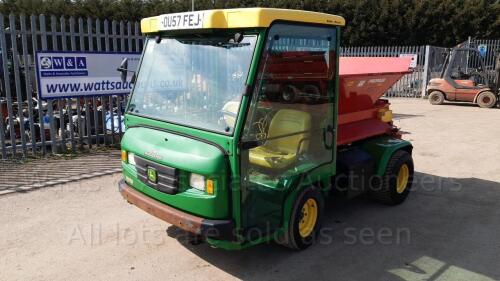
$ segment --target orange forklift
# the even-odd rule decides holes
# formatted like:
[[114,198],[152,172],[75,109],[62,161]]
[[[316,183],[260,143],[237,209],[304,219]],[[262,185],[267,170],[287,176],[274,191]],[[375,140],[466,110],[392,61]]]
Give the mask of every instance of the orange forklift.
[[453,49],[447,54],[442,72],[439,78],[435,78],[430,80],[426,90],[430,103],[434,105],[438,105],[442,104],[446,101],[468,102],[476,104],[483,108],[491,108],[496,107],[499,99],[500,77],[500,56],[497,55],[496,68],[493,75],[488,75],[488,71],[484,68],[484,63],[477,49],[459,47]]

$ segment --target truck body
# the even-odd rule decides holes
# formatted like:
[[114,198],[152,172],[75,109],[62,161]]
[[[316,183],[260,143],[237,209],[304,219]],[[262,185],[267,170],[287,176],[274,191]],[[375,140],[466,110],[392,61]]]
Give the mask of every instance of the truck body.
[[430,80],[426,90],[430,103],[436,105],[442,104],[446,101],[457,102],[467,102],[477,104],[481,107],[486,108],[491,108],[496,107],[499,99],[500,81],[500,55],[496,60],[496,69],[488,71],[485,66],[482,57],[477,49],[463,47],[459,45],[447,52],[440,76]]
[[[313,244],[320,230],[326,196],[337,194],[350,197],[367,192],[376,200],[389,205],[401,204],[409,193],[413,177],[412,145],[403,139],[393,123],[388,101],[380,98],[388,88],[407,72],[411,60],[403,58],[339,58],[340,27],[345,23],[343,17],[313,12],[260,8],[243,9],[215,10],[165,15],[144,19],[140,26],[147,38],[138,72],[133,75],[134,85],[125,116],[126,131],[122,140],[122,160],[124,180],[119,183],[120,192],[127,201],[155,216],[204,239],[213,246],[228,249],[239,249],[272,240],[294,249],[303,249]],[[127,77],[128,70],[121,66],[120,71]]]

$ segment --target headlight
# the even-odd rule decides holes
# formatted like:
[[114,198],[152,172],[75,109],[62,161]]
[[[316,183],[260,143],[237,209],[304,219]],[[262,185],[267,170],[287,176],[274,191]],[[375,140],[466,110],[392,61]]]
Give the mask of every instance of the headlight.
[[121,150],[121,161],[125,162],[126,164],[128,160],[128,155],[127,151],[123,150]]
[[205,177],[201,175],[192,173],[190,176],[190,186],[201,191],[205,191]]
[[133,153],[128,153],[128,163],[135,166],[136,165],[135,158],[135,154]]

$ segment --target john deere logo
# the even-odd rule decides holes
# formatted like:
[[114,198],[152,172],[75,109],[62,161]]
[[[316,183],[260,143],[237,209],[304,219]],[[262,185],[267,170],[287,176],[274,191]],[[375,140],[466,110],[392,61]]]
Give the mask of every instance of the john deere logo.
[[156,183],[157,181],[157,173],[155,169],[148,167],[147,170],[147,177],[150,182]]

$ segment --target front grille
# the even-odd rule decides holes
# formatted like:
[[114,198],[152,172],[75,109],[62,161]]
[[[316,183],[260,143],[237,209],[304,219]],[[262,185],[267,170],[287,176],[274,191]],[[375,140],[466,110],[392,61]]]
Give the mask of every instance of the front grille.
[[[139,180],[145,184],[161,192],[170,194],[174,194],[178,193],[179,173],[178,169],[171,167],[162,165],[143,158],[139,157],[135,155],[134,157]],[[147,176],[147,169],[149,168],[156,170],[157,174],[157,182],[155,183],[150,181]]]

